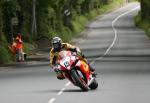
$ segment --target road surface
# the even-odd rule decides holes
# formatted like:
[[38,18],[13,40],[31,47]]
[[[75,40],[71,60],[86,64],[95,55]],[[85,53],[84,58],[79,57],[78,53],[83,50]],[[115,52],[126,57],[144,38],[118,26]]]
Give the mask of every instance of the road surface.
[[54,73],[50,69],[48,65],[48,61],[42,62],[45,64],[43,65],[20,67],[14,67],[16,66],[8,67],[0,67],[0,103],[149,103],[150,101],[150,41],[143,31],[139,29],[134,26],[133,17],[138,13],[139,7],[139,3],[131,3],[113,12],[104,15],[99,17],[88,25],[83,38],[78,38],[74,40],[79,42],[75,43],[81,48],[92,64],[96,69],[99,74],[97,80],[99,84],[99,88],[97,90],[86,92],[81,92],[79,88],[72,85],[66,80],[61,81],[57,80]]

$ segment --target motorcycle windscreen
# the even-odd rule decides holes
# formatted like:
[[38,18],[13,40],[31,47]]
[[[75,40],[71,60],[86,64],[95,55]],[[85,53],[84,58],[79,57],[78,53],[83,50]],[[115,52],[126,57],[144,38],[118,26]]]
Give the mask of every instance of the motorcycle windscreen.
[[59,53],[59,58],[61,59],[66,58],[66,57],[71,55],[71,52],[64,50],[60,52]]

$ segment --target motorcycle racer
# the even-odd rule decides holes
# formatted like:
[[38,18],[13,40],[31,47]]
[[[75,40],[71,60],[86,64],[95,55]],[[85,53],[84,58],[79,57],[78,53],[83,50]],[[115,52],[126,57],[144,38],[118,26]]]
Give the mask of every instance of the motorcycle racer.
[[[96,74],[95,70],[88,62],[85,58],[85,56],[84,56],[79,48],[68,43],[63,43],[61,38],[57,37],[54,37],[52,40],[51,45],[52,43],[52,47],[50,51],[50,64],[52,67],[52,68],[57,65],[58,53],[62,50],[68,50],[72,52],[76,52],[76,53],[80,58],[82,60],[89,65],[91,73],[94,75],[92,76],[96,76]],[[56,73],[58,79],[60,79],[60,80],[65,78],[62,72],[58,69],[54,69],[54,70]]]

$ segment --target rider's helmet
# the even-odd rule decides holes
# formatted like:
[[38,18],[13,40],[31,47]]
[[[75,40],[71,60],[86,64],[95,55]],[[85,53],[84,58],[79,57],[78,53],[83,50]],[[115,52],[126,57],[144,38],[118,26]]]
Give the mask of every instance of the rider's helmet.
[[54,49],[54,51],[60,51],[62,47],[62,39],[58,37],[54,37],[52,40],[52,46]]

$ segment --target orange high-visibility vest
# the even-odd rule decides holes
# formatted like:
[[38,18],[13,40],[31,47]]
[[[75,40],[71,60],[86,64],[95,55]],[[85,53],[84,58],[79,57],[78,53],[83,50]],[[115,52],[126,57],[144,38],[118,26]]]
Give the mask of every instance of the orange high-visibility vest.
[[17,36],[16,41],[17,39],[16,44],[16,49],[22,49],[23,47],[22,41],[20,37],[19,39]]

